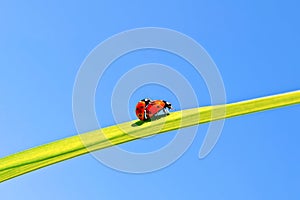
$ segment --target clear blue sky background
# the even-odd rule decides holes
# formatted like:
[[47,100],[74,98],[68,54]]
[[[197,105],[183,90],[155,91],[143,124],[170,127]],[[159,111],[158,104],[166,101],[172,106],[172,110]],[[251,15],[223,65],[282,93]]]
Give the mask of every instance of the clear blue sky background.
[[[224,80],[228,102],[236,101],[300,89],[300,63],[299,59],[300,33],[300,23],[299,2],[295,0],[277,1],[266,0],[262,1],[187,1],[179,3],[172,1],[93,1],[77,3],[73,1],[52,1],[46,3],[42,1],[1,1],[0,12],[0,95],[0,157],[42,144],[77,134],[72,115],[72,91],[77,72],[84,59],[94,47],[112,35],[130,29],[148,26],[164,27],[179,31],[193,38],[207,50],[217,65]],[[300,105],[274,110],[226,120],[221,137],[213,151],[203,160],[198,160],[198,152],[208,125],[201,125],[194,142],[184,155],[172,165],[157,172],[137,175],[118,172],[103,165],[89,154],[35,171],[0,184],[0,200],[32,199],[197,199],[300,199],[299,187],[300,183],[299,117]],[[143,59],[137,55],[130,55],[117,63],[106,83],[112,86],[119,76],[117,66],[121,67],[125,63],[129,66],[151,62],[165,63],[171,66],[176,62],[162,52],[149,52],[149,56]],[[110,104],[109,99],[98,105],[102,101],[99,89],[96,96],[97,115],[106,126],[114,123],[110,110],[105,104]],[[200,105],[209,104],[207,91],[201,83],[197,89]],[[143,141],[147,150],[155,147],[152,143],[172,138],[170,134]],[[149,87],[136,92],[133,98],[139,99],[148,96]],[[134,142],[123,147],[139,152],[140,142]],[[192,84],[197,84],[198,79],[191,78]],[[170,99],[175,101],[171,94]]]

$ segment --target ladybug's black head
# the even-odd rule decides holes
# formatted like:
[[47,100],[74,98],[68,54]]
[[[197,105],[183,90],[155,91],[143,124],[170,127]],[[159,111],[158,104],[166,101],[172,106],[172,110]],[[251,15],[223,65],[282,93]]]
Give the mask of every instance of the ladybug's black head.
[[141,100],[141,101],[145,102],[146,106],[152,101],[150,98],[146,98]]
[[169,109],[173,109],[173,108],[170,102],[163,101],[165,102],[165,107]]

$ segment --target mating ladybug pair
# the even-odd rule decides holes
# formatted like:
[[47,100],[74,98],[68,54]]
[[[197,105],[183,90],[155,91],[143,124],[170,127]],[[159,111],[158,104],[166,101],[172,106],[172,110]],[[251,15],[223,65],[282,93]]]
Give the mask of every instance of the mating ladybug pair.
[[152,100],[148,98],[147,98],[139,101],[136,106],[136,115],[141,121],[145,121],[150,119],[157,115],[161,110],[165,113],[164,114],[168,115],[169,113],[167,109],[173,109],[172,104],[164,100]]

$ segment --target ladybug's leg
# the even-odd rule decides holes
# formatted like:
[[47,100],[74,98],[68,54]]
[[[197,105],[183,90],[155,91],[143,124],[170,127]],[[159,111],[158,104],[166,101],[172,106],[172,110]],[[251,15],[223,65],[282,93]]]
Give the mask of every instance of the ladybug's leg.
[[167,115],[169,115],[169,111],[165,108],[163,108],[163,112]]

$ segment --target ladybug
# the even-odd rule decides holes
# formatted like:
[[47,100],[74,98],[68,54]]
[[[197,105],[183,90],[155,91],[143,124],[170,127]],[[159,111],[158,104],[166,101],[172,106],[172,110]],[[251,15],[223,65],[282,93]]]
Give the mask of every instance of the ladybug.
[[171,103],[168,102],[164,100],[156,100],[152,101],[151,99],[147,98],[146,98],[139,101],[136,106],[136,115],[141,121],[145,121],[154,117],[157,113],[161,111],[161,110],[167,115],[169,114],[167,108],[169,109],[173,109]]
[[173,108],[170,102],[168,102],[164,100],[155,100],[148,103],[148,104],[146,108],[146,118],[149,119],[156,115],[156,114],[162,110],[167,116],[169,113],[167,109],[168,108],[169,110],[173,109]]
[[148,98],[146,98],[141,100],[137,103],[136,108],[136,116],[142,121],[146,120],[145,112],[146,108],[148,105],[152,100]]

